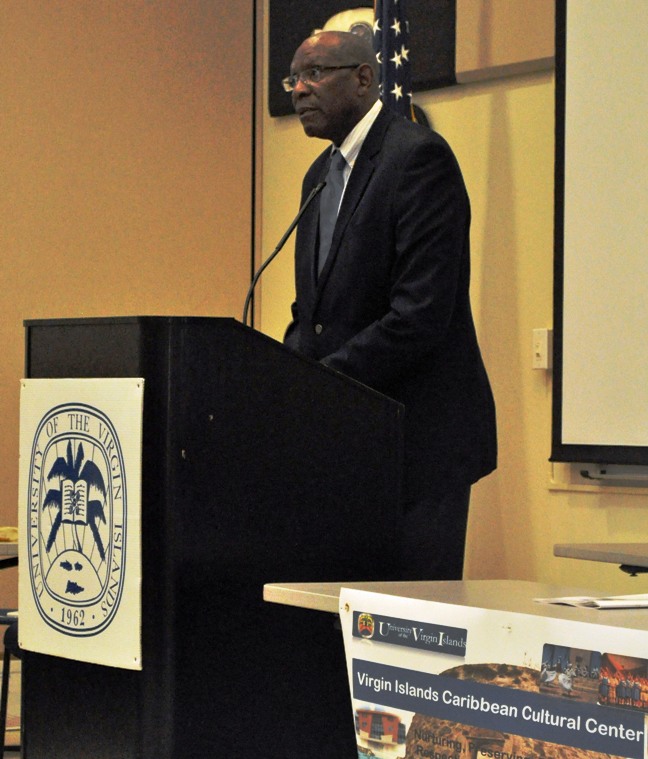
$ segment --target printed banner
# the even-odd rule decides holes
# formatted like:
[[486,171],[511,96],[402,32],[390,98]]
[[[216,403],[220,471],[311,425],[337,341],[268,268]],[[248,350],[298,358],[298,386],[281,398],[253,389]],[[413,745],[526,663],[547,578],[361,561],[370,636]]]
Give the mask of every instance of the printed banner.
[[646,717],[648,713],[648,632],[600,625],[410,599],[343,588],[339,599],[359,759],[482,759],[578,759],[646,759]]
[[20,646],[26,650],[87,662],[130,669],[141,669],[141,470],[143,378],[120,379],[31,379],[22,381],[20,409],[19,538],[20,572],[19,576]]

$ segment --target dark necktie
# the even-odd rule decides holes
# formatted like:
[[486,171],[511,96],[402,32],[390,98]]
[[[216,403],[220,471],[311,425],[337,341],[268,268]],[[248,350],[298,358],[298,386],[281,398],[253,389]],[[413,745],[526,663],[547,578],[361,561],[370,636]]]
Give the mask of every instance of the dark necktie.
[[346,160],[340,151],[334,151],[326,179],[326,185],[321,192],[319,225],[320,229],[318,263],[318,274],[320,274],[325,264],[330,248],[344,186],[344,180],[343,171],[347,164]]

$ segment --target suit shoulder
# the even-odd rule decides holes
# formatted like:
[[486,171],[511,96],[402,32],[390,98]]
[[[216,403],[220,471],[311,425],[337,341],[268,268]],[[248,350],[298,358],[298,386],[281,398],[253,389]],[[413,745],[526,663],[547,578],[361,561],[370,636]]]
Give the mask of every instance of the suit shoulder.
[[373,156],[374,165],[391,176],[393,182],[398,177],[425,172],[437,182],[442,175],[449,180],[464,184],[462,172],[457,157],[447,141],[437,132],[429,128],[395,116],[387,125],[382,139]]
[[396,117],[389,125],[386,132],[385,139],[394,144],[403,146],[406,149],[420,145],[424,145],[437,146],[452,153],[453,152],[449,144],[445,138],[437,132],[430,128],[403,118]]
[[422,166],[435,167],[435,173],[448,172],[448,176],[454,175],[461,177],[462,173],[456,156],[449,144],[440,134],[427,127],[396,117],[388,124],[381,141],[374,145],[375,150],[366,155],[376,166],[380,165],[395,176],[413,167],[418,171]]

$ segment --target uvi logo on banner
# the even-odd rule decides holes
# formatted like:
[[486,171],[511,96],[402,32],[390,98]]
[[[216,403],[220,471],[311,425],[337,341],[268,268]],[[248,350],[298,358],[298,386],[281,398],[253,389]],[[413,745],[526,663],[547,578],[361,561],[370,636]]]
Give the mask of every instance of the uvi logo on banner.
[[34,600],[44,621],[57,630],[75,636],[94,635],[109,625],[120,604],[124,575],[123,559],[126,542],[127,489],[120,441],[110,420],[97,409],[81,404],[70,403],[54,408],[43,418],[35,434],[30,465],[31,498],[28,543],[38,547],[29,566]]
[[[21,399],[21,487],[27,491],[21,538],[21,565],[28,564],[21,573],[21,623],[24,609],[35,611],[42,625],[35,640],[30,640],[29,625],[21,624],[21,644],[30,650],[130,668],[139,667],[139,586],[141,574],[139,543],[139,468],[141,461],[142,380],[28,380],[24,382]],[[111,629],[118,618],[119,654],[111,649],[115,639]],[[120,615],[121,604],[126,602],[126,613]],[[127,467],[127,461],[134,461],[136,466]],[[137,487],[130,488],[132,476]],[[134,431],[133,420],[140,420]],[[84,646],[83,639],[93,639]],[[128,639],[135,641],[129,649]]]

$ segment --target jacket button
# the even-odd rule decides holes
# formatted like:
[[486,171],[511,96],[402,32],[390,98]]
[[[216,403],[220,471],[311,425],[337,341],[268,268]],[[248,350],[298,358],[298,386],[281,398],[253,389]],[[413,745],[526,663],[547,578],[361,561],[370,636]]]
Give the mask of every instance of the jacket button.
[[319,335],[321,334],[323,330],[323,326],[320,324],[316,324],[314,330],[317,335]]

